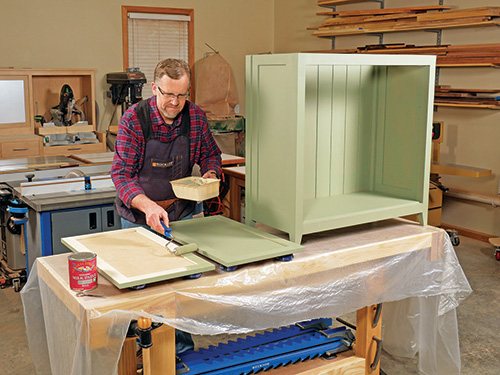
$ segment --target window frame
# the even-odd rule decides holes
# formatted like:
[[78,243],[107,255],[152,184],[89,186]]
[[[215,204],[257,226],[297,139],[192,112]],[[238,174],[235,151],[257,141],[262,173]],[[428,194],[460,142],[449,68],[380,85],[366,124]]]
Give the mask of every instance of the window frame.
[[190,16],[190,21],[188,21],[188,61],[191,71],[191,87],[190,94],[191,100],[194,100],[195,95],[194,84],[195,80],[194,67],[194,9],[182,8],[147,7],[137,6],[122,6],[122,32],[123,54],[123,70],[125,71],[129,66],[129,54],[128,31],[128,13],[149,13],[183,15]]

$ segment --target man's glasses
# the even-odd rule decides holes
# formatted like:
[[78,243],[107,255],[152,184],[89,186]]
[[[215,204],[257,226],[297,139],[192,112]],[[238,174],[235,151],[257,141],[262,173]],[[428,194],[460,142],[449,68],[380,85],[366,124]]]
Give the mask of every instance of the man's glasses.
[[159,86],[156,86],[163,97],[169,101],[171,101],[175,98],[177,98],[178,101],[182,101],[186,100],[189,96],[189,92],[188,92],[185,94],[180,94],[176,95],[172,93],[167,93],[162,90]]

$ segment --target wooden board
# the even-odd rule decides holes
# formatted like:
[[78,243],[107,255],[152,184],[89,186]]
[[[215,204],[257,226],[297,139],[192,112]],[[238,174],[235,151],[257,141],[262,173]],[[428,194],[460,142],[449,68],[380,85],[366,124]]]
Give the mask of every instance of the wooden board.
[[[475,8],[452,10],[444,10],[437,12],[426,9],[396,8],[396,11],[381,13],[380,9],[373,13],[351,13],[347,16],[341,12],[334,14],[336,17],[324,20],[322,25],[316,27],[308,28],[317,30],[312,34],[319,37],[330,37],[344,35],[353,35],[367,33],[382,33],[404,31],[436,29],[492,25],[496,24],[500,15],[500,7],[482,7]],[[319,2],[318,5],[324,5],[330,1],[325,2]]]
[[[214,270],[214,265],[193,254],[186,254],[182,256],[177,256],[169,252],[165,247],[167,240],[141,227],[64,238],[60,239],[66,246],[74,252],[92,252],[97,254],[98,271],[107,279],[120,289],[199,273]],[[177,245],[170,243],[168,247],[174,249]]]
[[226,267],[230,267],[292,254],[304,250],[302,246],[296,244],[222,216],[212,216],[198,219],[174,222],[170,224],[175,240],[183,244],[194,243],[198,244],[198,252]]
[[65,156],[48,156],[44,157],[33,157],[17,159],[12,159],[2,160],[0,167],[0,173],[11,173],[27,171],[62,168],[73,167],[79,166],[79,162]]
[[347,17],[363,15],[391,14],[394,14],[423,12],[431,10],[444,10],[456,8],[453,6],[447,6],[437,5],[435,6],[420,6],[400,8],[367,9],[347,11],[325,12],[318,12],[317,15],[335,15],[341,17]]
[[78,154],[74,154],[70,155],[70,157],[81,162],[83,162],[89,164],[110,164],[113,162],[114,152],[103,152],[99,153],[94,153]]

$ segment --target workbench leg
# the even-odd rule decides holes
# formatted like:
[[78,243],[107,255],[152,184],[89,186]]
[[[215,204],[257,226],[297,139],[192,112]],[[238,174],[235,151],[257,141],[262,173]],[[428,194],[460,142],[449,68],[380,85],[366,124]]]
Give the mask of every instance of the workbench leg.
[[[380,375],[380,360],[373,371],[371,367],[376,357],[377,351],[377,341],[373,339],[374,337],[381,340],[382,317],[380,309],[379,314],[379,318],[375,327],[373,327],[373,323],[376,316],[377,309],[377,305],[366,307],[357,311],[356,330],[356,355],[357,355],[366,359],[365,368],[365,375]],[[381,341],[378,344],[381,348]]]
[[122,348],[120,358],[118,364],[118,375],[136,375],[137,373],[136,342],[136,338],[129,338],[125,340]]
[[152,341],[153,345],[150,349],[151,365],[151,374],[171,375],[175,375],[176,358],[175,357],[175,329],[164,324],[158,328],[157,328],[152,331]]

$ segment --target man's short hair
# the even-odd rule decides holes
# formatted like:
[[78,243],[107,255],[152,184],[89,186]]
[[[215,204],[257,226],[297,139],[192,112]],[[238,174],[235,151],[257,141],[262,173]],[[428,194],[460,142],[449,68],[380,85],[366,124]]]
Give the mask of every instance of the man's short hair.
[[165,75],[172,79],[178,80],[184,75],[188,76],[189,82],[191,79],[191,71],[189,66],[187,62],[183,60],[179,59],[168,58],[159,62],[156,67],[154,73],[154,80],[158,81]]

